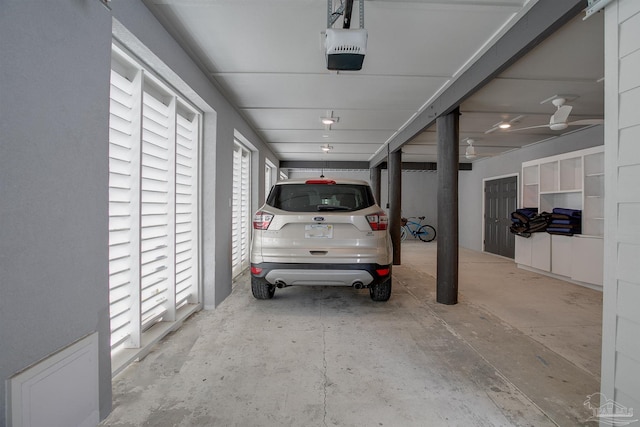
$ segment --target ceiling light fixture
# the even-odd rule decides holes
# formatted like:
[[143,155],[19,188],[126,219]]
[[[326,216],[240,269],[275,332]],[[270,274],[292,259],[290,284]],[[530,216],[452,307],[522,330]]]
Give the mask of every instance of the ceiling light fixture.
[[339,121],[339,117],[321,117],[321,122],[326,125],[331,125],[336,123]]
[[497,130],[504,130],[508,129],[512,127],[512,124],[517,123],[524,117],[526,116],[523,115],[519,115],[509,120],[504,119],[499,122],[495,123],[491,128],[486,131],[485,130],[485,134],[489,134],[496,131]]
[[467,139],[467,142],[468,146],[466,149],[465,153],[465,157],[468,159],[472,159],[477,157],[475,150],[475,147],[472,145],[475,141],[472,139]]
[[328,144],[324,144],[326,145],[322,145],[321,148],[323,152],[327,153],[334,148],[334,147]]

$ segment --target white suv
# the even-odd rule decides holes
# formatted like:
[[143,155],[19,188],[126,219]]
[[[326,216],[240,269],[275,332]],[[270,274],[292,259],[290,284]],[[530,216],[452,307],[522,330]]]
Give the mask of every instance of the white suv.
[[318,285],[351,286],[357,289],[369,288],[371,298],[375,301],[387,301],[391,294],[392,245],[388,230],[388,218],[384,211],[376,204],[370,186],[365,181],[340,179],[296,179],[281,181],[273,186],[264,206],[254,215],[251,257],[252,293],[256,299],[272,299],[276,288],[298,285]]

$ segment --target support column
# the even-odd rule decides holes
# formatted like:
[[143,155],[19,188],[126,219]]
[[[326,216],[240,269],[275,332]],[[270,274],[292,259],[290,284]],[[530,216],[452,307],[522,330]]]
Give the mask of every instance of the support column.
[[402,152],[399,150],[389,154],[388,158],[389,194],[389,228],[393,246],[393,265],[401,265],[401,237],[400,233],[401,221],[401,182],[402,160]]
[[377,166],[370,169],[370,181],[374,197],[377,203],[381,206],[381,167]]
[[437,168],[438,180],[437,208],[438,218],[437,262],[437,290],[436,299],[438,303],[451,305],[457,304],[458,294],[458,192],[459,136],[459,110],[457,107],[454,111],[444,116],[438,117],[436,121],[437,133],[438,164]]

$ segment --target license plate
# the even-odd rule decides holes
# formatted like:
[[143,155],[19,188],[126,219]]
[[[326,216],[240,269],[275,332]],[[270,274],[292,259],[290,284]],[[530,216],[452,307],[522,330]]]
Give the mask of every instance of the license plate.
[[333,238],[333,226],[326,224],[313,224],[305,226],[305,238]]

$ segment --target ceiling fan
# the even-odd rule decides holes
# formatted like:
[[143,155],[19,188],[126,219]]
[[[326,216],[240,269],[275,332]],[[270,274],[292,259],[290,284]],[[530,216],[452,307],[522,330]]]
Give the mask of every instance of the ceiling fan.
[[566,99],[561,97],[560,97],[550,100],[556,108],[556,112],[552,115],[548,124],[506,130],[510,132],[538,128],[550,128],[551,130],[558,131],[566,129],[568,126],[583,125],[593,125],[604,124],[604,119],[587,119],[568,122],[568,119],[573,107],[569,105],[565,105]]
[[[469,160],[472,160],[478,158],[482,158],[493,157],[499,155],[506,149],[517,148],[513,146],[503,145],[496,146],[494,145],[482,145],[479,153],[476,149],[476,147],[474,144],[478,142],[478,139],[469,138],[465,138],[459,142],[462,144],[466,142],[467,146],[463,153],[460,153],[460,157],[463,157]],[[493,149],[497,148],[500,149],[496,152],[488,152],[487,150]]]

